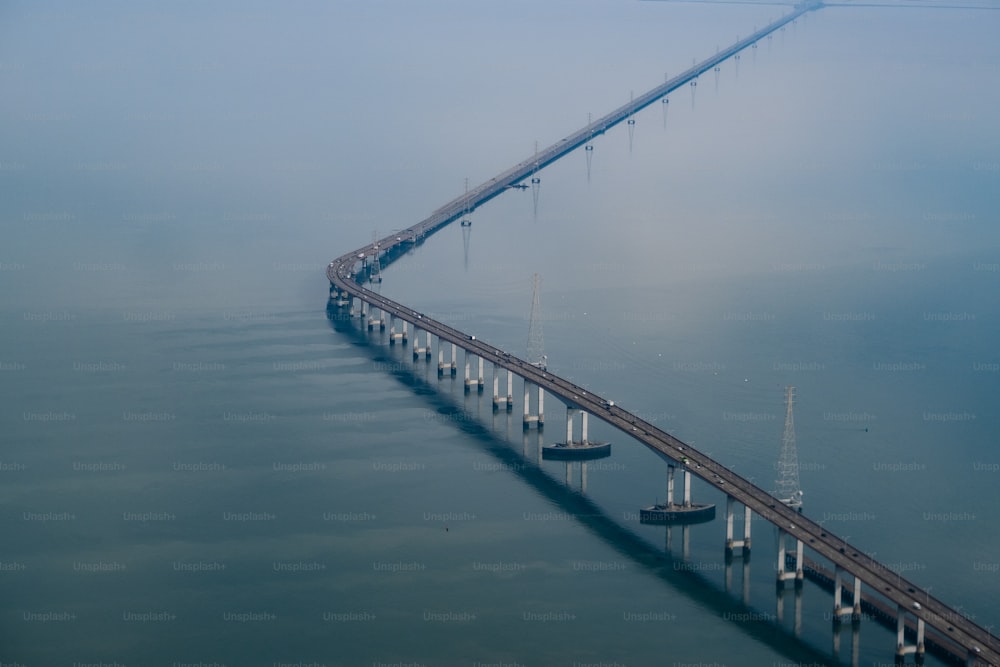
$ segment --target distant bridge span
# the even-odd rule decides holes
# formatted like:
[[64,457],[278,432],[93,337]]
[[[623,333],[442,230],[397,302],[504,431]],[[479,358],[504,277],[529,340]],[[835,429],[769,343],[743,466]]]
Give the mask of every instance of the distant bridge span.
[[[953,655],[965,660],[967,665],[1000,665],[1000,642],[984,628],[866,554],[708,456],[634,414],[551,372],[364,287],[365,272],[357,268],[378,254],[395,254],[412,242],[420,240],[521,181],[670,92],[688,82],[805,13],[824,6],[819,2],[799,4],[794,11],[577,131],[434,211],[430,216],[411,227],[334,259],[327,268],[332,298],[348,295],[430,334],[448,342],[559,397],[569,407],[583,410],[630,436],[675,465],[679,465],[798,540],[799,549],[808,548],[868,587],[866,593],[876,593],[897,608],[900,625],[908,614],[916,619],[922,641],[923,625],[935,629]],[[900,629],[898,651],[923,653],[923,645],[905,647]]]

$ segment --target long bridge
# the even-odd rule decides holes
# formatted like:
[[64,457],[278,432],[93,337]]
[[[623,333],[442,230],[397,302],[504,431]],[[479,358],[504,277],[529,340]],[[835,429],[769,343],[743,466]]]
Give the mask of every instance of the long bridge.
[[[466,386],[483,390],[483,362],[493,366],[494,405],[505,403],[511,409],[512,378],[516,375],[524,381],[524,427],[544,424],[542,401],[545,391],[559,398],[567,406],[567,448],[573,444],[573,416],[583,414],[581,448],[587,447],[587,415],[594,416],[638,441],[668,461],[671,489],[674,469],[683,470],[686,506],[690,474],[696,476],[726,494],[727,554],[740,545],[749,554],[751,515],[755,513],[778,528],[779,544],[776,579],[780,588],[787,579],[801,585],[807,563],[805,548],[833,565],[834,620],[849,617],[854,624],[860,622],[862,600],[877,600],[882,609],[895,609],[897,636],[895,654],[898,660],[909,653],[923,659],[926,629],[933,629],[934,643],[953,659],[969,665],[1000,665],[1000,642],[987,630],[915,584],[715,460],[631,412],[546,369],[377,293],[365,286],[376,262],[384,265],[426,237],[513,186],[651,104],[801,16],[824,5],[815,1],[797,5],[793,11],[532,156],[439,208],[419,223],[336,258],[327,267],[331,305],[348,308],[349,315],[363,318],[378,311],[382,317],[367,319],[369,328],[377,322],[382,329],[386,314],[390,321],[390,344],[398,338],[407,339],[407,326],[412,327],[415,359],[420,354],[432,358],[432,336],[437,339],[440,374],[447,366],[453,375],[457,368],[457,348],[464,350]],[[744,506],[743,539],[733,540],[733,505],[737,502]],[[537,387],[537,415],[529,415],[529,386]],[[499,392],[498,372],[506,372],[507,394]],[[915,626],[915,643],[907,642],[907,628]],[[478,359],[478,374],[470,375],[471,359]],[[450,362],[443,362],[446,343],[451,345]],[[790,537],[795,544],[786,554],[785,545]],[[419,346],[420,332],[424,332],[426,345]],[[401,324],[402,332],[396,332],[393,322]],[[852,604],[843,604],[846,595]]]

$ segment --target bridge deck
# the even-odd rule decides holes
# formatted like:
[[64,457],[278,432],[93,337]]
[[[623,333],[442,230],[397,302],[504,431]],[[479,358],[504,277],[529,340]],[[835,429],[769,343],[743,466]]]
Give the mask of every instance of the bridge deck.
[[1000,642],[982,627],[800,513],[784,505],[777,498],[701,452],[617,405],[609,407],[607,400],[503,350],[376,293],[359,284],[355,268],[359,258],[395,250],[411,236],[420,240],[477,206],[489,200],[619,122],[805,13],[823,6],[819,2],[800,5],[794,11],[655,88],[439,208],[427,218],[402,232],[387,236],[375,245],[369,245],[345,254],[331,262],[326,270],[330,284],[500,367],[505,368],[562,399],[568,405],[580,408],[627,434],[661,456],[676,463],[686,456],[689,472],[737,500],[757,514],[802,541],[811,550],[855,576],[893,605],[897,605],[975,655],[978,663],[1000,666]]

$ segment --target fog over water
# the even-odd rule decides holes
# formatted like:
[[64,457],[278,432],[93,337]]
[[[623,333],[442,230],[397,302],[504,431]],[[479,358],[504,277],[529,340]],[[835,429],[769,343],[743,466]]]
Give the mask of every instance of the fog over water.
[[[435,208],[561,138],[789,10],[783,5],[586,0],[494,3],[385,1],[324,3],[6,3],[0,11],[0,417],[4,434],[0,451],[0,662],[25,664],[635,665],[831,663],[830,594],[806,583],[798,632],[791,591],[776,622],[774,528],[756,521],[745,605],[740,559],[726,587],[723,495],[696,481],[694,499],[720,505],[716,521],[691,528],[686,560],[679,531],[639,525],[636,510],[664,497],[664,465],[635,441],[591,418],[591,438],[613,442],[613,457],[590,465],[584,494],[578,468],[537,460],[538,434],[522,434],[519,417],[492,413],[489,388],[481,397],[356,325],[327,320],[325,266],[338,255],[421,220]],[[797,386],[795,424],[806,513],[987,628],[994,623],[1000,547],[996,397],[1000,394],[1000,234],[996,223],[1000,164],[1000,15],[994,2],[979,8],[831,6],[809,14],[669,97],[594,142],[541,171],[540,189],[508,192],[471,213],[472,227],[448,226],[386,270],[382,293],[519,355],[525,353],[533,273],[541,274],[541,320],[549,368],[652,421],[766,488],[773,486],[784,423],[784,386]],[[867,619],[861,630],[860,665],[891,661],[895,636]],[[564,434],[563,405],[550,397],[541,443],[554,443]],[[850,631],[839,654],[850,664]]]

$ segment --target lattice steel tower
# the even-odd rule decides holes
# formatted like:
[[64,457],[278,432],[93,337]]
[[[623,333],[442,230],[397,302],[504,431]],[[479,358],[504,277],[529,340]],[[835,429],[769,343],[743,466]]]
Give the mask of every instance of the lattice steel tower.
[[780,501],[790,507],[801,510],[803,492],[800,485],[793,412],[794,392],[795,388],[791,386],[786,386],[786,414],[781,453],[777,466],[779,477],[776,481],[776,494]]
[[533,276],[533,293],[529,321],[529,327],[527,347],[527,360],[534,365],[542,369],[546,369],[546,357],[544,353],[544,346],[540,307],[540,287],[541,277],[536,272]]

